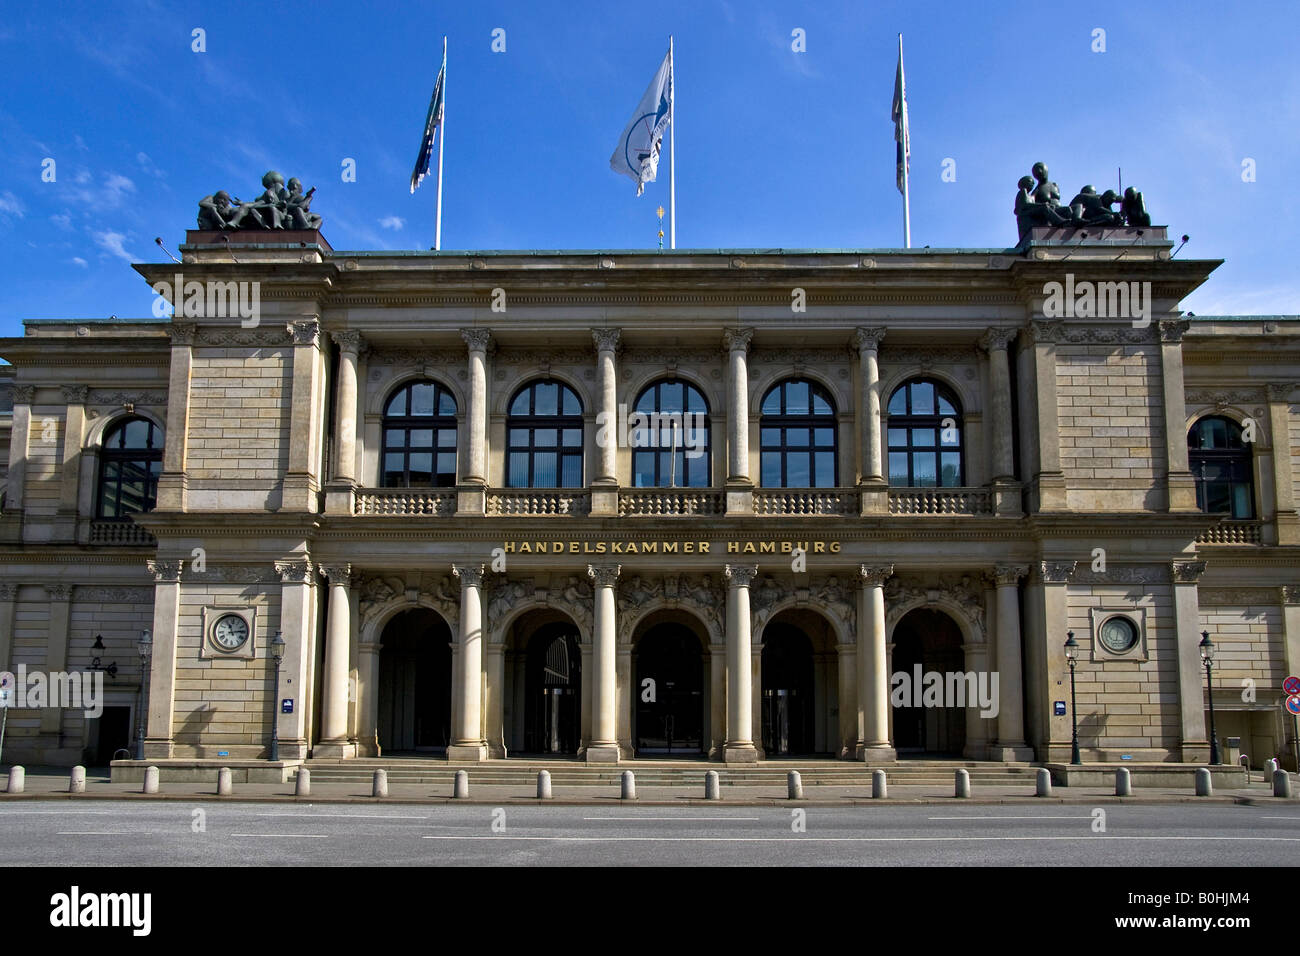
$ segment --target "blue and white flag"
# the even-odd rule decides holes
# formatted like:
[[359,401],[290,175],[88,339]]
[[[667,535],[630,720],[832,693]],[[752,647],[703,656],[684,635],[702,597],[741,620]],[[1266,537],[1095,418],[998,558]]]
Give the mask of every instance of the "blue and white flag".
[[896,183],[900,193],[905,193],[905,179],[909,169],[910,147],[908,124],[908,113],[901,42],[900,35],[900,46],[891,114],[895,126],[896,152]]
[[643,194],[645,184],[656,179],[658,161],[664,135],[672,119],[673,83],[671,56],[670,52],[665,58],[642,98],[630,122],[621,135],[610,161],[611,169],[636,181],[638,197]]
[[444,87],[446,67],[446,50],[445,45],[442,64],[437,76],[434,89],[429,107],[419,153],[410,182],[410,193],[414,193],[417,187],[430,172],[436,132],[443,120],[444,104]]

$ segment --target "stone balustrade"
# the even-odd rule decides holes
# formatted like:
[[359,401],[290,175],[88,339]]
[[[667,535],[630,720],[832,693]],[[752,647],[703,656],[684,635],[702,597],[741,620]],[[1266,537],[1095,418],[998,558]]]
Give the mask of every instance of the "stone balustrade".
[[96,520],[90,524],[89,544],[94,545],[127,546],[141,546],[154,547],[157,543],[155,537],[146,530],[129,520]]
[[1262,521],[1242,521],[1224,520],[1220,524],[1197,536],[1197,544],[1224,545],[1257,545],[1262,543]]
[[856,514],[858,506],[857,492],[851,489],[803,490],[790,490],[772,491],[756,489],[753,498],[755,515],[832,515],[843,516]]
[[433,516],[454,515],[457,506],[456,495],[454,490],[434,489],[393,488],[389,489],[373,489],[358,493],[356,497],[355,514],[369,516]]
[[992,513],[992,503],[988,489],[968,488],[899,488],[889,490],[889,514],[894,515],[981,515]]
[[537,516],[586,515],[590,510],[591,498],[589,492],[563,489],[549,490],[527,489],[496,489],[487,493],[486,512],[488,516]]
[[721,492],[699,489],[674,489],[654,488],[650,489],[624,489],[619,492],[619,516],[658,516],[721,515],[725,513],[725,495]]

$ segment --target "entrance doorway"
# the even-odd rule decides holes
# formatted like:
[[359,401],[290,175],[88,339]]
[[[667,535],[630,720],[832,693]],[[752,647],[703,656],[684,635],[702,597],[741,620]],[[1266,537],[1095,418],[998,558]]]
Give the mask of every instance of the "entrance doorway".
[[131,708],[127,706],[105,706],[100,717],[96,720],[97,730],[95,736],[96,743],[92,759],[95,766],[108,766],[114,755],[118,750],[130,748],[130,716]]
[[378,730],[380,746],[386,751],[439,751],[448,747],[451,732],[452,636],[447,623],[433,611],[421,608],[402,612],[388,623],[381,638],[378,696]]
[[525,718],[525,750],[530,753],[547,754],[576,754],[579,748],[581,685],[581,654],[576,629],[568,623],[554,623],[541,627],[528,642],[526,683],[528,688]]
[[636,644],[634,655],[635,678],[633,692],[636,696],[633,734],[638,755],[700,755],[704,749],[704,659],[701,643],[693,632],[681,624],[666,622],[650,627]]
[[812,644],[807,635],[793,625],[773,622],[763,634],[762,665],[762,736],[763,748],[768,756],[805,755],[814,753],[814,668]]
[[[926,674],[937,672],[942,680],[946,674],[965,671],[962,633],[956,623],[943,612],[930,609],[916,609],[904,616],[894,630],[893,672],[890,685],[893,720],[893,742],[899,756],[961,756],[965,745],[966,710],[960,707],[915,706],[921,698]],[[901,674],[907,678],[897,683],[894,677]]]

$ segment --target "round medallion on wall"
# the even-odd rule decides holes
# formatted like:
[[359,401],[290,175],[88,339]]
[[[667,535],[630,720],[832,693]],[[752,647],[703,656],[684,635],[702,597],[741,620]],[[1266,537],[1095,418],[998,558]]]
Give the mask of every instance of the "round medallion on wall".
[[226,614],[218,619],[212,630],[212,639],[214,646],[223,651],[232,652],[238,650],[247,642],[249,635],[249,629],[246,620],[238,614]]
[[1138,643],[1138,634],[1136,626],[1128,618],[1117,616],[1111,618],[1104,622],[1100,629],[1099,638],[1106,649],[1113,653],[1120,654],[1130,651]]

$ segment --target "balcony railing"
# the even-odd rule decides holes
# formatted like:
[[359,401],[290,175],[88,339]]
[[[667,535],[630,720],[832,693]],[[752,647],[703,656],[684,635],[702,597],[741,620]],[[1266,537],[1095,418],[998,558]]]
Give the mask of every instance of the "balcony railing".
[[544,490],[532,489],[496,489],[488,492],[486,503],[486,514],[492,516],[538,516],[587,515],[590,510],[590,494],[586,491],[563,489]]
[[699,515],[704,516],[721,515],[725,513],[725,493],[700,489],[655,489],[624,489],[619,492],[619,516],[682,516]]
[[981,515],[991,513],[991,498],[987,488],[901,488],[889,490],[889,514],[894,515]]
[[153,547],[157,545],[155,537],[143,528],[128,520],[95,520],[90,523],[89,544],[94,545],[125,546],[142,546]]
[[1224,520],[1218,525],[1199,535],[1196,540],[1200,544],[1223,545],[1253,545],[1262,543],[1262,521],[1244,521]]
[[453,490],[394,488],[390,489],[374,489],[357,493],[354,512],[358,515],[407,516],[435,516],[454,515],[457,507],[457,496]]
[[857,514],[858,509],[858,497],[855,489],[800,490],[782,490],[778,491],[755,489],[753,497],[755,515],[835,515],[840,516]]

